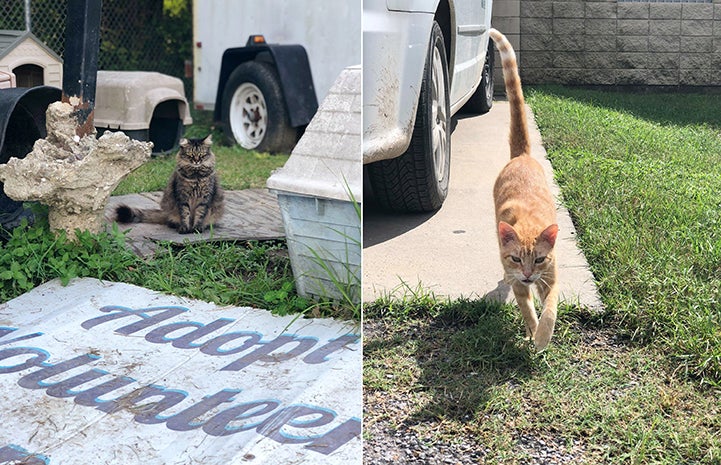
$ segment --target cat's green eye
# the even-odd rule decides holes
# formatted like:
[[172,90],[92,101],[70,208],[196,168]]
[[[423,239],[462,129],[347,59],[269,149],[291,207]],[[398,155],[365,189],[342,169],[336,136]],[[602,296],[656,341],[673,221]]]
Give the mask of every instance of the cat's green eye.
[[535,259],[535,264],[540,264],[544,262],[546,258],[547,257],[539,257]]
[[512,261],[515,263],[521,263],[521,258],[516,256],[511,256]]

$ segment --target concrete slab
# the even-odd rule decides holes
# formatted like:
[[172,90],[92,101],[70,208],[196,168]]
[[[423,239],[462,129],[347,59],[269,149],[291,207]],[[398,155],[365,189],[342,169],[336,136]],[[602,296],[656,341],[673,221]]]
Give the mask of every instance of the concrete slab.
[[[438,296],[475,298],[486,297],[507,301],[512,301],[512,291],[503,281],[503,270],[499,258],[492,191],[496,176],[511,157],[508,142],[510,117],[508,101],[496,101],[489,114],[470,117],[459,114],[452,137],[451,173],[449,194],[442,208],[433,214],[408,215],[388,214],[366,203],[364,213],[363,298],[367,302],[395,292],[404,293],[404,285],[414,289],[419,285]],[[567,210],[558,204],[559,238],[557,245],[562,300],[591,308],[600,308],[601,304],[593,277],[575,239],[575,230]],[[532,112],[528,108],[533,156],[544,165],[555,196],[559,194]]]
[[0,463],[53,464],[146,464],[150,465],[319,463],[344,465],[361,463],[361,415],[362,411],[360,329],[357,324],[332,320],[274,316],[267,311],[244,307],[219,307],[211,303],[170,296],[132,285],[85,278],[72,281],[66,288],[55,280],[0,306],[0,455]]
[[[157,241],[168,241],[180,244],[191,242],[214,240],[268,240],[284,238],[285,232],[276,194],[271,193],[266,189],[247,189],[238,191],[226,191],[226,211],[220,222],[209,232],[190,234],[182,234],[164,225],[147,224],[141,223],[119,225],[121,230],[129,230],[128,237],[133,248],[139,255],[148,255],[153,253]],[[140,208],[159,208],[162,191],[111,197],[105,210],[105,220],[108,224],[112,223],[116,205],[123,204]]]

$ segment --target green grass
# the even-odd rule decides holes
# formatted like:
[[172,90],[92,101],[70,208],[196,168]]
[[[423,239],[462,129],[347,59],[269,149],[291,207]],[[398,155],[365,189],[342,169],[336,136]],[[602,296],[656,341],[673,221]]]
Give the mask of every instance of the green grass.
[[5,302],[49,280],[58,278],[65,284],[75,277],[91,277],[103,280],[126,282],[166,293],[214,302],[219,305],[253,306],[284,314],[314,310],[316,314],[334,314],[340,311],[329,304],[317,304],[296,296],[290,263],[284,242],[219,242],[189,243],[179,247],[165,242],[152,258],[139,258],[127,248],[125,235],[116,228],[109,233],[92,234],[80,231],[77,243],[67,240],[64,233],[57,235],[49,231],[45,220],[40,216],[37,225],[19,227],[7,234],[5,241],[0,242],[0,293],[0,302]]
[[[366,307],[364,315],[364,381],[365,403],[364,427],[370,432],[377,423],[390,430],[411,431],[424,442],[452,444],[464,442],[486,451],[485,463],[527,464],[535,450],[519,446],[521,438],[531,438],[555,445],[559,452],[574,457],[569,463],[604,464],[673,464],[684,463],[717,464],[721,459],[721,408],[717,401],[718,392],[701,389],[673,373],[662,350],[655,347],[630,345],[601,319],[582,310],[564,305],[552,346],[539,355],[523,337],[521,319],[516,306],[495,304],[481,300],[445,302],[413,297],[389,309],[383,302]],[[376,408],[376,404],[390,397],[405,406],[402,410]],[[372,433],[366,433],[366,440],[373,441]]]
[[[721,309],[719,305],[721,237],[718,226],[721,184],[721,94],[630,94],[549,87],[528,90],[527,99],[534,111],[566,205],[572,214],[581,248],[585,252],[598,283],[605,310],[597,313],[563,304],[559,309],[559,320],[551,347],[539,355],[523,337],[523,323],[516,307],[481,301],[442,301],[420,289],[405,289],[400,298],[384,298],[366,307],[364,317],[365,438],[372,442],[374,426],[409,431],[428,443],[472,443],[485,452],[486,463],[528,463],[535,452],[527,438],[548,444],[578,464],[721,464]],[[390,397],[405,406],[401,410],[373,408]]]
[[721,313],[719,306],[721,282],[721,223],[719,219],[721,180],[721,95],[670,95],[605,93],[551,88],[531,92],[528,99],[534,110],[567,207],[573,214],[581,245],[590,263],[610,318],[635,342],[665,346],[679,369],[700,382],[717,385],[721,380]]

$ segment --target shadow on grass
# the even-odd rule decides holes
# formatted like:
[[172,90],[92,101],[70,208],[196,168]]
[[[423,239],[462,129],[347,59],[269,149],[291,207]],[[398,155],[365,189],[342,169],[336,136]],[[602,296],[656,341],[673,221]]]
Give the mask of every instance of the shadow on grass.
[[[408,358],[413,358],[419,373],[409,389],[416,393],[420,392],[425,400],[422,405],[415,405],[405,422],[408,426],[431,420],[443,419],[459,422],[475,421],[478,413],[486,408],[494,386],[507,383],[518,384],[533,373],[534,357],[529,342],[522,339],[522,326],[516,307],[487,300],[461,300],[435,307],[431,312],[423,313],[423,309],[416,309],[417,315],[404,315],[405,322],[390,316],[374,321],[383,327],[379,334],[370,336],[364,347],[364,358],[382,360],[392,364],[389,354],[399,353]],[[403,390],[409,387],[389,387],[389,391]],[[404,374],[396,372],[389,376],[402,378]]]
[[530,92],[539,91],[545,94],[561,98],[567,98],[577,101],[633,115],[642,119],[662,124],[685,125],[707,125],[713,128],[721,129],[721,90],[710,90],[703,93],[693,89],[683,93],[676,89],[666,92],[650,90],[635,90],[631,92],[623,88],[616,90],[591,90],[587,88],[554,86],[535,86],[529,89]]

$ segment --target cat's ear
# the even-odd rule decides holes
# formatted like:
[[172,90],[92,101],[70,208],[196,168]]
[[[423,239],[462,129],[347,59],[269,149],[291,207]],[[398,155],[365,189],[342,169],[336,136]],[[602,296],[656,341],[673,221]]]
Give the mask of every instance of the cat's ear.
[[179,142],[179,146],[181,147],[185,147],[187,146],[189,142],[187,138],[181,138]]
[[502,245],[505,246],[510,243],[518,240],[518,236],[514,228],[509,224],[505,222],[500,221],[498,225],[498,232],[500,240]]
[[537,241],[542,241],[548,244],[550,248],[553,248],[555,244],[557,238],[558,230],[559,229],[557,224],[552,224],[545,229],[539,236]]
[[203,144],[209,146],[213,145],[212,144],[212,134],[210,134],[203,140]]

